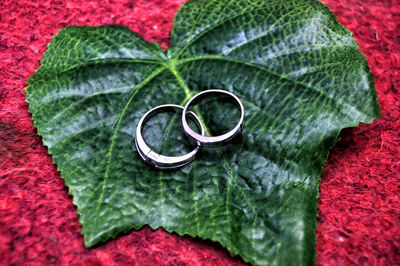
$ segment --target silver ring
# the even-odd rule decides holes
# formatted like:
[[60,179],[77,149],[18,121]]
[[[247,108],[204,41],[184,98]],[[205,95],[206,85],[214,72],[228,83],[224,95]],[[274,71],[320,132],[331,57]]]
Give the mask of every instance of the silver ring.
[[[166,110],[170,110],[183,109],[183,107],[178,105],[170,104],[164,104],[156,107],[148,111],[140,120],[136,129],[136,135],[135,142],[137,150],[141,158],[146,162],[154,166],[159,169],[172,169],[181,167],[189,163],[194,160],[195,154],[199,151],[200,147],[199,143],[197,143],[197,147],[189,153],[182,156],[166,156],[158,154],[150,149],[144,140],[142,134],[142,130],[143,126],[149,119],[157,114]],[[202,134],[204,134],[204,129],[199,118],[192,112],[189,113],[194,117],[196,121],[199,125],[201,129]]]
[[[198,142],[202,146],[212,146],[227,142],[233,138],[241,131],[244,119],[244,108],[242,103],[238,97],[227,91],[214,89],[210,90],[203,91],[197,94],[190,99],[186,104],[183,111],[182,116],[182,123],[185,133],[194,140]],[[214,94],[220,97],[222,96],[226,97],[227,96],[235,101],[232,101],[237,104],[241,112],[240,119],[237,125],[233,129],[226,133],[218,136],[205,136],[204,132],[201,135],[192,130],[188,125],[186,117],[188,112],[188,108],[197,104],[200,100],[210,94]]]

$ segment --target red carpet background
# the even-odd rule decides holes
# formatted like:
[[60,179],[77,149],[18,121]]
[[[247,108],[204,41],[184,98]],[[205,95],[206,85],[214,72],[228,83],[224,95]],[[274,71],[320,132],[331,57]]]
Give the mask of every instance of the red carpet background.
[[[169,234],[162,230],[153,231],[147,227],[139,231],[134,231],[91,249],[84,247],[75,207],[61,178],[34,128],[25,98],[24,90],[27,80],[39,66],[46,47],[58,30],[69,25],[82,25],[93,26],[111,24],[127,25],[147,40],[168,44],[174,14],[185,0],[99,0],[95,1],[67,0],[0,0],[0,264],[59,265],[119,265],[128,264],[151,265],[155,264],[190,265],[240,265],[244,262],[238,257],[232,258],[226,250],[216,243]],[[321,265],[391,265],[400,264],[400,35],[400,2],[395,0],[378,1],[370,0],[324,0],[345,27],[353,32],[361,50],[369,60],[369,65],[374,76],[383,117],[372,124],[344,130],[339,141],[331,153],[322,176],[320,191],[317,237],[317,263]]]

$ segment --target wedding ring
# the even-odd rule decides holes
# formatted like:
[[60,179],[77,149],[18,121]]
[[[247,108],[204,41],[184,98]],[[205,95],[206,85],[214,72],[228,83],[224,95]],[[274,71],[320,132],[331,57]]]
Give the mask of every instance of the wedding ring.
[[[141,158],[146,162],[150,164],[159,169],[172,169],[181,167],[189,163],[194,160],[196,154],[199,150],[200,146],[197,142],[197,147],[189,153],[182,156],[167,156],[161,155],[151,150],[144,140],[142,134],[142,130],[145,123],[152,117],[161,112],[170,111],[183,110],[182,106],[171,104],[164,104],[156,107],[147,112],[140,120],[136,129],[136,135],[135,142],[137,150]],[[199,118],[192,112],[188,113],[195,118],[196,123],[200,126],[202,134],[204,134],[204,129]]]
[[[235,137],[241,130],[242,128],[244,117],[244,108],[242,103],[238,97],[228,91],[222,90],[213,89],[200,92],[191,98],[186,104],[183,111],[182,116],[182,123],[185,133],[191,138],[201,144],[199,146],[214,146],[228,141]],[[239,108],[241,113],[239,121],[235,127],[227,133],[217,136],[207,136],[202,132],[201,134],[197,133],[191,129],[187,122],[187,116],[189,107],[193,107],[202,99],[211,95],[219,97],[227,97],[231,101],[236,104]]]

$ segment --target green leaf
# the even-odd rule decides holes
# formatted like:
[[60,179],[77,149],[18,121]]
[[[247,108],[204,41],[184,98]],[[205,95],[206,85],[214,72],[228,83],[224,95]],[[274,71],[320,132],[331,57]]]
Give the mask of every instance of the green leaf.
[[[156,43],[146,42],[126,27],[116,26],[94,27],[69,27],[61,30],[50,44],[39,69],[29,81],[27,100],[37,128],[60,171],[78,209],[86,246],[90,246],[147,224],[154,228],[162,227],[166,230],[217,241],[245,260],[257,264],[288,265],[313,264],[315,256],[316,203],[320,175],[329,150],[334,144],[342,128],[356,126],[360,122],[369,123],[380,115],[373,82],[365,59],[348,31],[343,28],[324,4],[310,0],[212,0],[185,3],[176,15],[171,37],[171,47],[164,52]],[[193,163],[176,171],[158,171],[148,166],[139,157],[134,146],[135,128],[141,116],[152,107],[165,103],[183,104],[197,92],[209,88],[229,90],[240,97],[246,109],[244,131],[240,139],[218,149],[204,149]],[[179,153],[192,148],[183,135],[179,120],[168,117],[153,119],[145,133],[149,141],[165,152]],[[218,112],[211,107],[205,118],[216,117],[215,121],[206,126],[217,132],[220,121],[229,121],[229,112]]]

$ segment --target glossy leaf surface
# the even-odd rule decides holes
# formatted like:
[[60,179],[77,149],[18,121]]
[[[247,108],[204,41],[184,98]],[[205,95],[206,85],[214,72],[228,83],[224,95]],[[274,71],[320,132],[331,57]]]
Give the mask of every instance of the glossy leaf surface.
[[[342,128],[370,122],[380,115],[374,85],[366,61],[351,36],[321,2],[309,0],[284,1],[240,0],[205,0],[185,3],[176,15],[171,36],[171,47],[165,51],[156,44],[145,41],[125,27],[117,26],[93,27],[69,27],[61,30],[50,44],[39,69],[29,81],[27,100],[37,128],[60,171],[78,208],[85,244],[90,246],[147,224],[154,228],[162,227],[166,230],[217,241],[245,260],[257,264],[296,265],[314,263],[315,251],[316,203],[320,174],[329,150],[334,144]],[[204,149],[193,163],[176,171],[159,171],[150,167],[139,158],[134,143],[136,125],[143,114],[151,108],[166,103],[183,104],[197,92],[210,88],[226,89],[240,97],[246,109],[244,129],[242,137],[218,149]],[[181,132],[180,120],[168,115],[153,118],[144,133],[147,141],[163,152],[177,154],[193,148]],[[204,116],[207,128],[212,132],[226,129],[230,113],[210,105]]]

